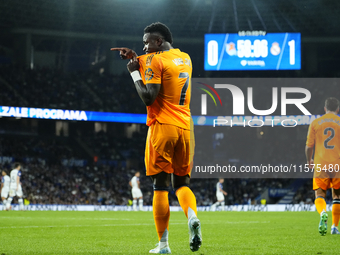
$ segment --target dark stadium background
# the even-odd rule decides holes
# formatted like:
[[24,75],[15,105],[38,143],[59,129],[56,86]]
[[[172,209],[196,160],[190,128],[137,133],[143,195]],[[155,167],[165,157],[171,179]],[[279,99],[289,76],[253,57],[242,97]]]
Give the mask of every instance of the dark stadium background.
[[[132,113],[146,113],[145,108],[138,96],[126,68],[126,63],[120,60],[118,53],[109,52],[111,47],[120,46],[130,47],[142,55],[142,37],[144,27],[158,20],[168,25],[174,36],[174,45],[191,56],[193,64],[193,77],[339,77],[340,44],[340,29],[339,25],[340,5],[338,1],[325,0],[275,1],[253,0],[246,1],[226,0],[154,1],[146,7],[143,1],[41,0],[30,1],[0,0],[0,105],[11,106]],[[146,125],[136,124],[83,122],[28,119],[0,118],[0,147],[1,167],[10,170],[12,164],[5,161],[7,156],[23,163],[22,183],[25,197],[32,204],[89,204],[126,205],[131,197],[128,183],[136,170],[142,171],[141,184],[145,204],[151,205],[152,197],[151,181],[144,175],[144,146],[147,129]],[[250,30],[260,30],[268,32],[301,32],[302,69],[297,71],[237,71],[206,72],[203,68],[204,48],[203,39],[205,33],[235,33]],[[279,148],[278,154],[268,156],[268,162],[290,162],[293,156],[295,161],[304,163],[304,148],[307,125],[283,132],[282,128],[264,129],[264,136],[259,135],[258,129],[235,129],[235,134],[224,137],[230,144],[234,144],[230,157],[240,160],[250,160],[256,148],[245,150],[238,147],[237,133],[245,139],[261,142],[262,148]],[[292,203],[311,202],[313,198],[311,180],[271,179],[227,179],[224,185],[228,194],[226,204],[244,204],[250,199],[254,202],[268,188],[294,188],[295,194]],[[192,180],[192,187],[197,197],[198,205],[210,205],[214,200],[216,179]],[[316,100],[311,114],[323,114],[322,103]],[[280,146],[280,140],[292,139],[292,146]],[[314,84],[312,89],[323,91],[322,85]],[[179,204],[172,193],[171,205]],[[267,202],[276,203],[279,199],[273,199]]]

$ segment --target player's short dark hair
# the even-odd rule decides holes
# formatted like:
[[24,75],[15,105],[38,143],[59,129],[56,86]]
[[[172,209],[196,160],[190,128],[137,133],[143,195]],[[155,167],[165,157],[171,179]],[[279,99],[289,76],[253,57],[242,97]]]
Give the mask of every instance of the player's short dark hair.
[[159,33],[165,40],[171,44],[173,44],[173,39],[172,34],[169,28],[164,24],[160,22],[156,22],[149,25],[150,26],[145,27],[144,32],[145,33]]
[[16,167],[21,166],[21,164],[17,162],[15,163],[14,164],[14,168],[18,168]]
[[325,106],[328,111],[336,111],[339,107],[339,103],[338,99],[337,99],[333,97],[329,97],[331,98],[327,98],[325,102]]

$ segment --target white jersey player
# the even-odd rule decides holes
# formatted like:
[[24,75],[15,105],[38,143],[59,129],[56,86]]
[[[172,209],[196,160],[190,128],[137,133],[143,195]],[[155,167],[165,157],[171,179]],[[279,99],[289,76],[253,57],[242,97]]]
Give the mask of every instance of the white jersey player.
[[8,196],[10,188],[10,178],[5,170],[2,171],[1,186],[1,196],[3,203],[3,207],[4,211],[6,207],[7,200],[6,200]]
[[10,175],[10,188],[9,197],[7,200],[7,204],[6,209],[9,210],[14,196],[16,196],[18,197],[19,207],[20,210],[24,210],[24,206],[22,197],[23,195],[22,189],[20,181],[21,175],[21,170],[20,172],[21,166],[21,164],[19,163],[15,163],[14,168],[11,172]]
[[133,206],[133,210],[136,211],[137,211],[137,199],[139,199],[139,210],[143,211],[143,197],[142,193],[140,189],[140,183],[139,179],[140,175],[140,172],[136,172],[134,177],[133,177],[129,183],[129,184],[132,188]]
[[227,192],[224,191],[223,188],[224,179],[220,178],[218,183],[216,185],[216,194],[217,202],[211,206],[214,208],[215,208],[219,205],[221,205],[221,210],[224,211],[225,207],[225,199],[224,195],[227,195]]

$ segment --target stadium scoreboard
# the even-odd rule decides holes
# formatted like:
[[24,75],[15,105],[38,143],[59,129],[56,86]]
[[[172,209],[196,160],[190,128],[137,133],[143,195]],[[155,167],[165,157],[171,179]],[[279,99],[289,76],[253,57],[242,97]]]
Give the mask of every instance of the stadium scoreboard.
[[205,53],[204,68],[206,71],[239,70],[297,70],[301,69],[301,33],[266,33],[259,35],[235,34],[205,34]]

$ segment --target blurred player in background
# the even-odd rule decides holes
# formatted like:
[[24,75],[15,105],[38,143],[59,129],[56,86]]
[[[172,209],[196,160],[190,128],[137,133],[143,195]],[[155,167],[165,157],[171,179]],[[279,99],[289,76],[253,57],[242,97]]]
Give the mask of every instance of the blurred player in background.
[[134,177],[133,177],[129,183],[129,184],[132,188],[133,206],[133,210],[136,211],[137,211],[137,199],[139,199],[139,210],[142,211],[143,211],[143,196],[140,187],[140,182],[139,180],[140,174],[139,170],[138,172],[136,172]]
[[5,170],[2,170],[1,188],[1,196],[3,204],[3,210],[6,210],[6,204],[7,200],[6,200],[8,196],[10,188],[10,178]]
[[147,138],[145,154],[146,174],[152,178],[154,190],[153,205],[154,218],[159,240],[158,246],[149,252],[166,254],[171,253],[168,242],[168,236],[170,212],[168,194],[171,181],[177,195],[179,203],[188,219],[189,235],[189,246],[192,251],[196,251],[200,248],[202,240],[201,225],[197,215],[196,198],[189,187],[191,170],[193,162],[194,146],[193,125],[190,110],[191,83],[192,65],[189,55],[172,47],[173,39],[169,28],[163,24],[158,22],[145,27],[143,36],[144,50],[147,54],[137,58],[137,53],[127,48],[115,48],[111,50],[118,50],[123,59],[131,59],[127,66],[133,79],[138,94],[147,107],[147,124],[149,128]]
[[21,175],[21,170],[20,172],[21,166],[21,164],[19,163],[15,163],[14,165],[14,169],[11,171],[10,176],[10,190],[9,197],[7,201],[7,205],[6,209],[9,210],[14,196],[17,196],[18,198],[19,206],[19,210],[24,210],[24,206],[22,197],[23,195],[22,189],[20,181]]
[[224,178],[220,178],[218,183],[216,185],[216,193],[217,201],[216,203],[212,205],[212,209],[216,209],[219,204],[221,206],[221,210],[224,211],[225,209],[225,197],[223,197],[227,195],[227,191],[226,193],[223,189]]
[[[314,167],[313,190],[315,190],[315,205],[317,210],[320,215],[319,233],[324,236],[327,232],[327,225],[328,215],[326,211],[326,201],[325,201],[327,189],[332,188],[333,203],[332,210],[332,223],[331,234],[340,234],[338,228],[340,213],[340,148],[340,119],[337,115],[339,111],[339,101],[335,98],[330,98],[326,99],[324,109],[326,114],[321,117],[314,120],[309,127],[305,151],[307,162],[310,168]],[[315,145],[314,161],[312,158]]]

